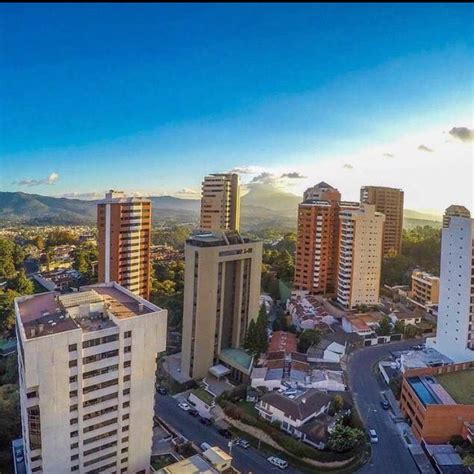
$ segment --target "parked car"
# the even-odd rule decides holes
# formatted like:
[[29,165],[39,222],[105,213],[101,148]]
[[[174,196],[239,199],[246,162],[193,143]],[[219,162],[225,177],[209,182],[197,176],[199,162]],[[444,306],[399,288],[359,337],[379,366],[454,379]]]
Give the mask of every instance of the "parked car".
[[199,412],[196,410],[192,408],[188,410],[188,413],[194,417],[195,417],[199,416]]
[[236,443],[236,445],[241,447],[245,449],[249,448],[250,447],[250,443],[247,440],[243,439],[238,439]]
[[206,442],[204,442],[200,444],[200,447],[202,451],[205,451],[211,448],[211,445]]
[[272,456],[267,458],[267,461],[281,469],[286,469],[288,466],[288,462],[275,456]]
[[378,443],[378,436],[375,430],[374,429],[370,429],[372,430],[369,430],[369,434],[370,442],[373,443]]
[[185,411],[189,411],[191,408],[189,404],[185,402],[182,402],[178,404],[178,407]]
[[157,392],[161,395],[167,395],[168,392],[166,388],[162,386],[159,386]]
[[232,435],[230,431],[226,429],[218,429],[218,433],[222,435],[224,437],[228,439],[231,439],[232,437]]
[[208,426],[212,425],[212,420],[208,418],[204,417],[200,417],[199,420],[200,423],[204,425]]
[[389,410],[390,408],[390,403],[388,401],[384,399],[383,401],[382,399],[380,403],[382,407],[384,410]]

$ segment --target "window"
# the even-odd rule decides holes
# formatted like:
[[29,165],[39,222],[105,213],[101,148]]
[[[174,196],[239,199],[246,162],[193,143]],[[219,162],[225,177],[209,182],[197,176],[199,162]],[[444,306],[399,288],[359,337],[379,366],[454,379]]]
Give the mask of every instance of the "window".
[[126,420],[129,419],[129,414],[126,414],[122,416],[122,420]]
[[128,425],[123,427],[122,428],[122,432],[125,432],[129,430],[129,426]]
[[71,438],[78,437],[78,431],[74,431],[70,433],[70,436]]
[[131,351],[131,346],[126,346],[124,349],[124,353],[130,353]]
[[117,349],[97,354],[86,357],[83,358],[83,363],[86,364],[92,363],[98,361],[109,358],[118,356],[118,349]]
[[77,382],[77,375],[76,375],[69,377],[69,383],[73,383]]
[[131,366],[131,361],[125,361],[123,365],[125,369],[126,368],[132,367]]
[[114,418],[89,426],[83,429],[83,433],[85,433],[104,427],[113,424],[117,422],[117,418]]
[[70,421],[70,425],[73,425],[78,423],[78,418],[72,418]]
[[69,392],[70,398],[77,397],[78,392],[76,391],[78,390],[73,390]]
[[118,340],[118,334],[113,334],[115,335],[111,335],[93,339],[86,341],[83,342],[82,347],[85,348],[96,346],[98,345],[116,341]]
[[69,347],[69,352],[72,352],[77,350],[77,344],[70,344]]
[[128,388],[123,390],[123,395],[126,395],[130,394],[130,389]]
[[125,382],[130,381],[131,376],[128,374],[129,375],[125,375],[123,378],[124,383]]
[[71,456],[71,461],[77,460],[79,457],[79,455],[77,454],[75,454]]
[[79,470],[79,465],[76,465],[71,467],[71,471],[75,471]]
[[130,338],[131,336],[131,331],[126,331],[124,334],[124,338]]
[[69,368],[76,367],[77,367],[77,360],[78,359],[69,361]]
[[122,406],[124,408],[126,408],[130,406],[130,402],[128,401],[127,401],[123,403]]
[[72,448],[70,449],[77,449],[78,447],[78,443],[76,442],[74,443],[72,443],[70,447]]
[[[86,387],[83,388],[83,393],[86,394],[91,392],[94,391],[112,386],[118,384],[118,379],[113,379],[108,381],[96,384]],[[76,394],[77,396],[77,392],[76,390]]]
[[125,447],[121,449],[121,453],[125,453],[128,452],[128,447]]

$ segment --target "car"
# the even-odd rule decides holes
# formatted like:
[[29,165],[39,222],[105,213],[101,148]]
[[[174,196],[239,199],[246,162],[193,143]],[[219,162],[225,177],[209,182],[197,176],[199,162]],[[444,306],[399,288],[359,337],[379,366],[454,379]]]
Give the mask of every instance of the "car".
[[245,449],[249,448],[250,447],[250,443],[247,440],[243,439],[239,439],[238,441],[237,439],[236,445],[241,447]]
[[212,420],[208,418],[204,417],[200,417],[199,420],[200,423],[204,425],[208,426],[212,425]]
[[384,399],[383,401],[382,399],[380,403],[382,407],[384,410],[389,410],[390,408],[390,403],[388,401]]
[[182,402],[178,404],[178,407],[185,411],[189,411],[191,408],[189,404],[185,402]]
[[271,456],[267,458],[267,460],[268,462],[276,466],[281,469],[285,469],[289,466],[288,465],[287,461],[284,460],[275,456]]
[[166,388],[162,386],[159,386],[157,390],[160,395],[167,395],[168,392]]
[[205,451],[211,448],[211,445],[209,443],[205,442],[204,442],[200,444],[200,447],[202,451]]
[[378,443],[378,436],[375,430],[374,429],[370,429],[372,430],[369,430],[369,434],[370,442],[373,443]]
[[191,416],[195,417],[199,416],[199,412],[196,410],[191,408],[191,409],[188,410],[188,414],[193,415]]
[[222,435],[224,437],[228,439],[232,438],[232,435],[230,431],[226,429],[218,429],[218,433]]
[[14,448],[15,458],[16,463],[22,463],[24,460],[23,448],[19,446],[18,446]]

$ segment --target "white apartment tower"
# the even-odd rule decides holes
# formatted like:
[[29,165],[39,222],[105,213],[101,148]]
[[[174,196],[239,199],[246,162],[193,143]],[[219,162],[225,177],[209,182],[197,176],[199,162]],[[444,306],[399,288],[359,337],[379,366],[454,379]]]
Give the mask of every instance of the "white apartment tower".
[[232,173],[225,173],[221,174],[212,174],[205,177],[202,186],[201,211],[201,229],[213,231],[239,230],[240,222],[240,187],[238,174]]
[[361,204],[360,206],[348,205],[342,209],[339,215],[340,220],[337,287],[337,300],[341,305],[350,310],[359,305],[375,305],[379,303],[379,294],[380,278],[383,248],[383,230],[385,215],[375,211],[375,205]]
[[427,344],[456,362],[474,361],[474,229],[474,219],[467,217],[450,216],[448,227],[442,228],[441,259],[440,284],[440,294],[436,338],[429,339]]
[[85,287],[79,292],[63,295],[52,292],[17,298],[15,304],[18,347],[19,381],[22,427],[25,450],[25,460],[28,473],[62,474],[67,472],[90,473],[107,472],[148,474],[152,444],[156,361],[157,353],[165,350],[167,312],[113,282]]

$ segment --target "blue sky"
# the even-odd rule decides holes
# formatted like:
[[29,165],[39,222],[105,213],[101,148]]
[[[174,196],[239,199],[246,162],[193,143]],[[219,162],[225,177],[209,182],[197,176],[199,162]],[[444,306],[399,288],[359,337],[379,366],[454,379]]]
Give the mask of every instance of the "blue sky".
[[[413,208],[442,207],[445,201],[433,202],[436,186],[420,195],[411,177],[427,164],[412,157],[407,173],[390,172],[405,166],[395,158],[380,168],[362,160],[377,150],[396,148],[411,135],[434,141],[443,136],[452,139],[454,148],[445,150],[435,171],[449,170],[453,152],[459,155],[460,171],[471,179],[453,188],[452,200],[466,200],[468,186],[472,189],[472,167],[466,168],[473,143],[448,134],[453,127],[472,128],[474,45],[472,4],[326,5],[286,4],[264,5],[54,4],[0,5],[0,189],[55,195],[99,193],[110,187],[149,194],[179,193],[192,196],[205,173],[250,167],[242,181],[257,181],[262,171],[274,177],[274,184],[298,193],[311,182],[331,179],[349,199],[361,184],[387,184],[415,190],[407,200]],[[286,172],[298,172],[306,177],[292,182],[279,179]]]

